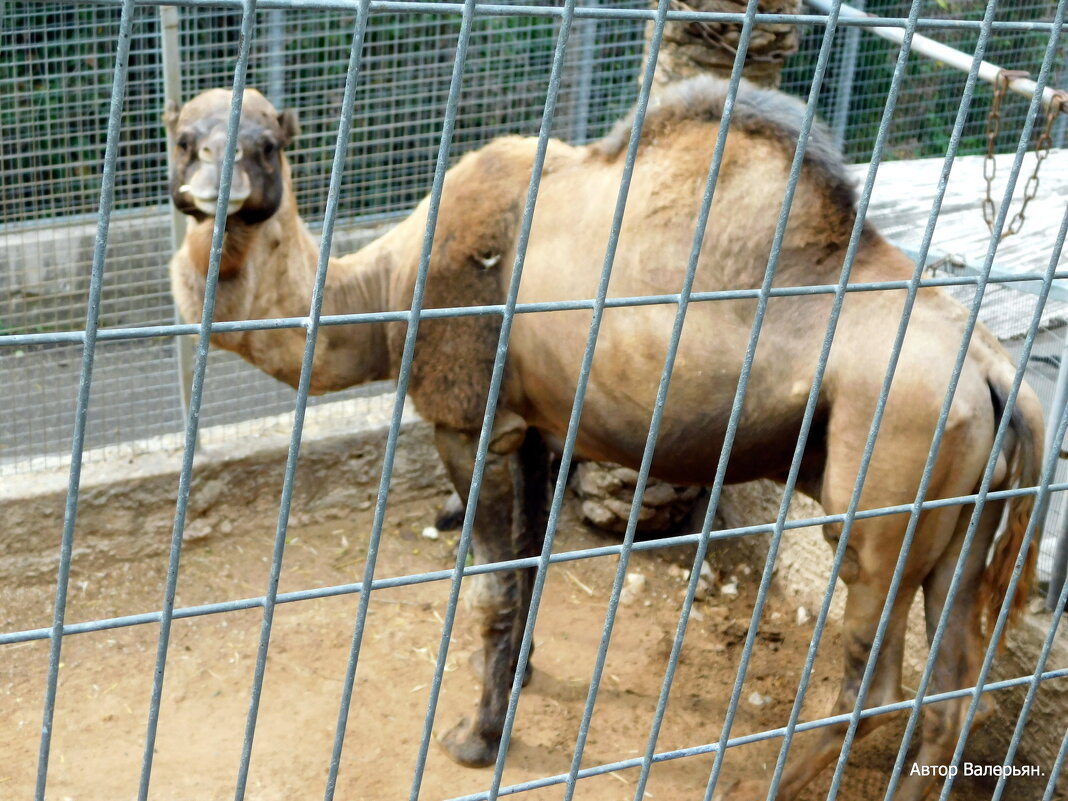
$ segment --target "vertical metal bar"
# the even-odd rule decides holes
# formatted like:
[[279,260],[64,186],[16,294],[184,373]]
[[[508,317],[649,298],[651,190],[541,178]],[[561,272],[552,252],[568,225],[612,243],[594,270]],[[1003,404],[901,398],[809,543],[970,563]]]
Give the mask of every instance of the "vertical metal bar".
[[[399,370],[393,411],[383,459],[383,466],[363,577],[363,584],[343,686],[325,797],[326,801],[333,801],[355,678],[364,633],[374,574],[383,527],[397,445],[415,346],[441,197],[460,96],[465,62],[471,36],[476,0],[465,0],[437,157],[428,206],[426,226]],[[466,526],[458,548],[465,553],[469,545],[469,526]],[[425,747],[421,746],[419,760],[425,760]],[[413,785],[413,793],[418,794],[418,788]],[[417,770],[416,782],[421,772]]]
[[287,38],[285,32],[284,12],[280,7],[267,11],[267,51],[268,55],[267,74],[267,98],[278,109],[285,107],[284,87],[285,67],[285,48]]
[[[573,21],[575,0],[565,0],[535,154],[517,242],[486,405],[475,457],[474,469],[461,534],[462,547],[458,550],[431,690],[410,798],[415,801],[419,794],[453,627],[466,558],[498,401],[503,381],[508,345],[542,173],[565,65],[566,49]],[[498,792],[515,709],[510,706],[507,712],[489,797],[495,799]],[[521,649],[515,684],[520,687],[529,654]]]
[[[902,578],[908,554],[917,527],[922,502],[926,495],[960,374],[963,367],[972,333],[977,322],[979,307],[984,294],[998,240],[995,235],[991,241],[986,260],[978,281],[975,299],[965,326],[958,358],[952,373],[923,474],[881,616],[845,738],[828,797],[829,801],[836,797],[859,721],[859,717],[872,679],[883,639]],[[1006,189],[1006,198],[1011,197],[1022,161],[1022,153],[1031,129],[1028,123]],[[1004,223],[1008,203],[1006,199],[999,213],[995,231],[999,231]],[[907,46],[909,34],[914,30],[915,21],[910,18],[910,24],[906,28],[903,52]],[[1045,72],[1038,83],[1041,90]],[[1037,91],[1033,105],[1042,94]]]
[[134,10],[134,0],[123,0],[117,38],[102,177],[102,183],[98,206],[99,214],[93,253],[79,385],[71,450],[71,461],[60,548],[48,667],[35,790],[35,801],[44,801],[58,685],[64,621],[71,566],[74,534],[77,518],[82,462],[84,451],[103,284],[105,260],[110,222],[115,196],[115,183],[120,137],[120,120],[126,89]]
[[[1059,149],[1066,147],[1066,133],[1068,133],[1068,114],[1062,113],[1058,117],[1053,130],[1053,136],[1054,146]],[[1068,80],[1068,51],[1066,51],[1064,59],[1062,62],[1057,81],[1059,86],[1063,86]]]
[[[712,495],[702,524],[701,533],[658,701],[634,795],[635,801],[640,801],[644,796],[655,750],[685,635],[700,575],[700,567],[706,555],[716,507],[725,478],[726,462],[733,444],[733,435],[730,449],[725,445],[717,470],[718,488],[714,479]],[[809,101],[800,131],[767,268],[768,273],[774,272],[785,232],[815,113],[816,103],[832,50],[837,21],[837,7],[829,15],[809,94]],[[742,76],[745,54],[748,47],[756,5],[752,3],[747,8],[731,78],[712,164],[709,173],[689,266],[690,271],[695,270],[721,163],[738,83]],[[728,428],[736,428],[739,422],[747,380],[743,378],[739,382]],[[694,272],[688,272],[683,298],[688,297]],[[717,760],[724,749],[729,730],[717,746]],[[754,354],[758,329],[755,323],[750,335]],[[712,778],[706,794],[713,792],[717,778]],[[812,415],[810,411],[803,426],[810,425]],[[636,524],[636,504],[631,510]],[[677,323],[681,326],[682,303]],[[752,361],[747,359],[746,377]],[[788,509],[788,494],[783,506]],[[799,443],[798,452],[803,451],[803,445]]]
[[[1052,611],[1056,597],[1060,589],[1068,583],[1068,511],[1065,507],[1064,494],[1060,496],[1062,511],[1062,517],[1060,531],[1053,535],[1046,536],[1057,536],[1054,552],[1049,585],[1045,602],[1047,611]],[[1062,447],[1061,442],[1053,445],[1059,453]]]
[[1066,729],[1062,743],[1056,758],[1051,768],[1049,780],[1041,801],[1052,801],[1061,772],[1063,770],[1068,752],[1068,729]]
[[199,420],[206,370],[226,219],[236,151],[242,98],[251,40],[254,30],[255,0],[245,0],[242,11],[241,34],[220,181],[204,295],[204,300],[191,387],[182,465],[180,472],[175,517],[172,533],[153,683],[150,701],[138,795],[138,801],[147,801],[148,797],[169,644],[180,563],[182,541],[185,527],[199,425]]
[[[1065,497],[1062,493],[1057,499],[1061,514],[1057,532],[1047,529],[1043,531],[1043,539],[1052,538],[1055,544],[1045,604],[1047,611],[1053,610],[1061,589],[1068,579],[1068,508],[1066,504]],[[1062,348],[1053,397],[1050,409],[1054,413],[1068,404],[1068,332],[1067,330]],[[1051,429],[1046,434],[1045,449],[1046,454],[1055,451],[1059,454],[1063,447],[1063,442],[1055,440],[1055,431]],[[1043,510],[1043,524],[1047,523],[1049,508]]]
[[[575,0],[565,0],[540,129],[519,235],[495,364],[489,402],[479,445],[479,461],[485,457],[495,408],[502,381],[508,341],[518,295],[546,155],[567,55],[567,47],[574,22]],[[491,801],[498,797],[522,684],[529,660],[533,626],[531,614],[535,617],[544,585],[545,570],[537,571],[531,593],[531,602],[517,660],[517,665],[504,721],[502,735],[488,796]],[[579,141],[585,138],[585,124],[588,110],[589,77],[591,52],[585,47],[586,42],[580,38],[583,79],[585,83],[580,83],[579,102],[579,115],[583,128]],[[542,554],[546,554],[546,541],[550,550],[553,536],[546,534]]]
[[[981,298],[999,240],[999,235],[1007,216],[1009,204],[1031,135],[1044,90],[1047,84],[1068,8],[1068,0],[1059,0],[1052,29],[1036,85],[1036,90],[1029,107],[992,236],[977,295]],[[955,766],[959,765],[967,739],[986,681],[987,676],[1006,624],[1014,593],[1041,516],[1032,514],[996,623],[991,634],[991,641],[985,655],[959,736],[951,764]],[[1058,452],[1047,453],[1035,508],[1041,510],[1046,506],[1052,479],[1056,469]],[[1068,407],[1054,412],[1062,415],[1057,441],[1063,440],[1065,427],[1068,423]],[[941,798],[946,800],[954,782],[954,775],[949,775],[944,783]],[[1053,258],[1055,262],[1063,242],[1062,235]],[[1036,317],[1041,313],[1036,309]]]
[[[1006,768],[1012,765],[1040,684],[1041,677],[1049,657],[1068,596],[1068,583],[1063,587],[1054,609],[1054,613],[1024,701],[1018,717],[1017,724],[1010,742],[1003,764]],[[991,801],[1000,801],[1003,795],[1008,775],[1001,774]],[[1051,471],[1045,478],[1051,481],[1057,464],[1057,458],[1050,454]],[[1068,418],[1063,409],[1061,413],[1062,418]],[[1068,214],[1065,215],[1065,224],[1068,224]],[[1065,229],[1062,225],[1062,242]],[[1048,493],[1048,481],[1046,489]]]
[[[882,124],[877,138],[871,166],[858,205],[856,219],[847,250],[822,350],[807,405],[801,433],[791,466],[790,475],[780,510],[748,634],[725,723],[725,729],[718,747],[705,799],[711,798],[729,734],[729,727],[737,707],[756,632],[765,601],[778,546],[785,523],[785,517],[797,478],[800,462],[834,335],[844,296],[863,230],[866,212],[882,152],[900,88],[908,55],[909,39],[906,35],[888,95]],[[865,479],[866,470],[858,471],[855,502]],[[916,1],[911,9],[910,24],[913,30],[920,3]],[[838,11],[841,4],[836,4],[832,10]],[[775,793],[774,787],[769,791],[769,796]],[[781,771],[781,765],[777,770],[777,776]],[[780,753],[780,760],[786,756]]]
[[[832,122],[836,145],[840,150],[844,150],[846,129],[848,122],[848,115],[852,98],[860,33],[860,27],[849,27],[844,35],[844,48],[840,66],[840,73],[836,88]],[[864,0],[856,0],[854,8],[863,13],[865,6]]]
[[[591,369],[627,200],[643,124],[648,105],[653,76],[670,0],[659,0],[641,89],[639,95],[619,188],[585,349],[577,381],[574,401],[562,451],[558,478],[551,505],[545,541],[535,581],[536,596],[533,592],[521,650],[527,657],[545,578],[547,555],[551,550],[579,428]],[[588,716],[584,715],[565,791],[565,801],[569,801],[574,792],[588,725]],[[510,704],[512,708],[522,672],[521,668],[516,672]],[[504,757],[499,754],[496,772],[500,772]],[[591,694],[596,694],[591,685]]]
[[[959,109],[943,166],[934,203],[930,215],[906,301],[905,311],[893,351],[899,353],[914,302],[919,280],[922,274],[950,172],[973,95],[979,68],[989,37],[996,1],[992,0],[988,6]],[[882,408],[881,404],[874,420],[868,444],[861,464],[867,464],[878,428],[876,421],[881,420]],[[904,760],[904,746],[898,764],[891,776],[886,798],[891,797]],[[825,619],[832,589],[829,585],[818,627],[822,632],[822,623]],[[836,569],[832,576],[837,575],[837,568],[846,545],[846,539],[843,535],[836,556]],[[806,662],[803,683],[806,687],[814,655],[814,648]],[[888,371],[884,391],[888,393],[890,380],[894,371],[892,366]],[[911,737],[907,733],[902,741],[907,743]],[[997,454],[998,448],[996,444],[993,452]],[[814,636],[813,646],[819,639]],[[938,648],[933,648],[931,653],[936,653]],[[914,719],[910,719],[910,725],[914,725]],[[794,705],[800,706],[798,698]],[[922,690],[916,695],[923,696]]]
[[[792,740],[794,730],[808,687],[816,655],[829,612],[834,587],[844,558],[868,467],[896,368],[897,356],[893,355],[888,365],[873,420],[858,469],[858,478],[845,515],[842,534],[835,553],[830,577],[816,621],[793,706],[769,791],[773,795],[780,781]],[[966,84],[963,99],[951,137],[920,253],[908,290],[895,341],[891,350],[892,354],[899,354],[907,329],[942,200],[973,92],[979,63],[986,40],[982,39],[973,64],[973,69]],[[877,151],[881,152],[884,139],[878,138]],[[884,114],[884,120],[888,122],[890,115]]]
[[[986,502],[1006,433],[1010,425],[1011,414],[1004,414],[998,426],[968,527],[946,596],[946,601],[932,637],[928,658],[916,691],[916,699],[911,711],[885,797],[889,801],[901,776],[912,736],[919,722],[922,704],[935,669],[936,661],[955,600],[964,569]],[[1010,391],[1005,401],[1005,408],[1011,410],[1014,406],[1040,325],[1042,312],[1048,297],[1068,226],[1068,212],[1066,212],[1056,242],[1027,334]],[[1045,499],[1036,503],[1033,518],[1035,530],[1039,529],[1042,516],[1040,510],[1045,507]],[[1056,458],[1052,463],[1056,469]],[[1057,409],[1053,414],[1061,414]]]
[[[161,31],[161,52],[163,79],[164,99],[166,105],[181,103],[181,76],[180,23],[178,7],[172,6],[161,6],[159,10]],[[193,336],[179,336],[175,339],[179,394],[184,418],[189,415],[193,378],[193,367],[195,342]],[[172,203],[170,211],[171,241],[173,251],[177,252],[185,236],[186,226],[185,216]],[[168,170],[172,168],[174,144],[170,129],[165,127],[165,138]],[[180,315],[175,309],[175,322],[182,322]]]
[[[578,68],[579,72],[577,89],[572,118],[573,122],[572,144],[585,144],[589,139],[589,114],[592,97],[592,89],[597,23],[597,18],[587,18],[577,22],[579,46],[577,50],[579,63]],[[585,6],[595,8],[600,5],[600,0],[590,0]]]
[[307,334],[298,384],[293,423],[284,476],[268,583],[263,605],[264,613],[251,693],[235,801],[242,801],[245,792],[266,667],[297,470],[304,422],[311,381],[333,233],[339,201],[345,156],[348,147],[360,61],[369,13],[369,0],[361,0],[357,12],[349,57],[343,101],[333,159],[322,233],[308,319],[305,323]]

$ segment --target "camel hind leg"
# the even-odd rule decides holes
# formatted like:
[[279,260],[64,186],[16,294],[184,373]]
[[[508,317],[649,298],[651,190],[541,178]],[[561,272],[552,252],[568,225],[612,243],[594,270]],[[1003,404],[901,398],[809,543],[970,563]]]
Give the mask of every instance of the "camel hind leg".
[[[847,587],[846,608],[842,625],[843,673],[841,688],[831,715],[853,712],[911,517],[901,513],[854,520],[840,576]],[[919,518],[863,704],[869,708],[902,700],[901,678],[905,636],[911,602],[952,541],[958,525],[959,507],[926,510]],[[913,408],[891,404],[884,415],[878,441],[866,475],[860,509],[875,509],[913,502],[928,456],[933,422]],[[865,437],[872,418],[860,402],[833,411],[828,430],[822,502],[829,515],[846,511],[854,488]],[[982,443],[969,442],[974,427],[968,414],[951,415],[926,497],[945,497],[972,492],[983,463]],[[814,776],[839,757],[849,725],[836,724],[797,738],[776,798],[783,801],[796,798]],[[858,739],[895,717],[890,714],[861,719],[856,734]],[[839,525],[825,526],[825,536],[835,548],[841,533]]]
[[[987,645],[981,629],[982,608],[977,594],[988,553],[1004,509],[1004,502],[989,501],[984,508],[973,540],[964,559],[963,569],[954,596],[926,694],[933,695],[974,685]],[[971,702],[970,696],[925,706],[922,712],[922,742],[913,762],[919,766],[944,766],[950,763]],[[932,642],[947,601],[953,574],[957,566],[974,507],[962,507],[953,540],[924,582],[924,606],[928,641]],[[927,797],[939,780],[935,775],[925,775],[923,770],[914,771],[907,767],[894,797],[900,801],[918,801]],[[984,701],[975,719],[975,725],[982,723],[991,711]]]
[[[846,606],[842,625],[843,675],[839,693],[829,715],[850,714],[854,709],[877,631],[879,619],[889,590],[891,575],[886,559],[873,559],[873,544],[900,543],[907,520],[903,515],[855,522],[841,575],[848,588]],[[909,608],[919,584],[913,578],[907,577],[898,592],[869,686],[865,706],[871,707],[895,702],[902,698],[901,679],[905,632]],[[782,801],[794,800],[811,780],[840,755],[849,723],[837,723],[796,738],[776,798]],[[862,718],[855,736],[861,738],[890,720],[890,715]],[[825,536],[833,545],[840,535],[840,525],[825,525]]]

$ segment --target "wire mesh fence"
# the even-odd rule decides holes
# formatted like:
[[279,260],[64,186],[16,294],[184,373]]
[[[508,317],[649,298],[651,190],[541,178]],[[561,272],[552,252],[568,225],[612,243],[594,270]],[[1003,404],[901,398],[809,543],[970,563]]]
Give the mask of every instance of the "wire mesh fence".
[[[3,223],[0,240],[6,262],[0,365],[2,386],[18,388],[5,412],[1,459],[13,472],[61,450],[75,437],[75,456],[53,627],[2,635],[0,644],[50,639],[49,694],[54,705],[64,627],[64,586],[77,506],[77,465],[84,448],[185,431],[188,452],[182,475],[187,492],[196,425],[253,418],[293,407],[292,395],[232,359],[217,358],[200,357],[196,422],[184,423],[174,387],[173,338],[102,337],[97,347],[97,328],[168,326],[173,316],[164,269],[171,249],[166,214],[166,172],[158,114],[162,105],[156,9],[124,2],[121,22],[111,7],[46,9],[33,4],[5,3],[0,84],[4,91]],[[275,104],[299,108],[304,132],[292,154],[297,195],[305,218],[353,228],[393,220],[434,186],[431,197],[440,197],[443,168],[500,133],[538,134],[547,95],[557,134],[581,143],[601,135],[635,101],[647,18],[622,14],[572,18],[573,6],[543,17],[499,10],[483,17],[466,8],[377,10],[364,1],[357,11],[251,10],[186,9],[182,14],[183,94],[230,82],[236,67],[240,83],[262,86]],[[822,112],[844,109],[843,146],[852,159],[907,158],[943,153],[952,141],[962,155],[985,149],[982,93],[953,139],[946,133],[960,104],[964,78],[921,63],[890,77],[896,50],[865,44],[849,93],[831,70]],[[1064,51],[1048,48],[1060,8],[1016,6],[1009,19],[1039,24],[990,41],[1005,46],[988,57],[1034,69],[1045,58],[1050,83],[1060,80]],[[265,610],[237,794],[244,792],[278,586],[288,510],[284,488],[268,590],[250,604]],[[185,502],[181,489],[164,610],[149,617],[162,628],[141,795],[146,798],[180,555]],[[412,793],[417,796],[473,521],[469,511],[455,569],[432,577],[453,580]],[[115,192],[107,254],[94,253],[95,197],[100,191],[99,153],[107,145],[112,156],[104,187]],[[805,96],[823,32],[817,24],[783,85]],[[381,536],[400,411],[397,404],[372,536]],[[362,592],[343,706],[348,704],[370,592]],[[286,488],[292,487],[307,384],[300,387]],[[728,722],[719,742],[686,753],[717,753],[708,792],[712,793],[724,748],[734,743]],[[623,545],[605,636],[610,633],[634,530]],[[126,76],[122,116],[107,108],[114,74]],[[1010,108],[1002,135],[1018,140],[1027,118],[1020,107]],[[480,442],[473,489],[476,496],[488,449],[492,404]],[[900,89],[899,112],[888,129],[877,104]],[[949,29],[966,51],[987,38],[975,28]],[[360,81],[352,83],[349,42],[354,25],[360,42]],[[46,787],[50,722],[45,720],[37,797]],[[570,774],[543,781],[572,785],[583,772],[581,739]],[[353,128],[353,144],[333,154],[338,121]],[[375,563],[369,557],[363,582],[345,589],[350,593],[373,587]],[[744,673],[765,595],[761,595],[742,661]],[[1022,351],[1029,354],[1039,323],[1028,320]],[[645,777],[653,761],[654,735],[647,756],[633,761]],[[480,798],[499,794],[503,761],[498,761],[491,789]],[[571,25],[572,51],[561,48],[561,30]],[[1032,680],[1060,678],[1039,663]],[[683,608],[689,614],[697,581],[695,571]],[[848,36],[836,40],[835,58],[844,60]],[[334,747],[339,758],[344,738],[344,710]],[[125,625],[131,621],[92,621],[89,629]],[[1053,768],[1044,797],[1053,798],[1057,769]],[[891,17],[908,11],[899,7],[871,10]],[[509,713],[513,717],[521,679],[516,677]],[[320,311],[314,308],[307,326],[314,337]],[[507,325],[517,298],[512,295],[503,313]],[[551,559],[547,550],[538,561],[542,577]],[[592,683],[588,709],[597,698],[599,674]],[[859,702],[851,722],[850,738],[861,718]],[[739,705],[736,691],[727,711],[729,721]],[[118,63],[109,51],[116,38],[120,42]],[[540,787],[538,779],[507,792]],[[948,18],[975,17],[954,8]],[[529,657],[529,631],[519,661]],[[709,520],[698,542],[707,545]],[[782,519],[771,530],[782,536]]]
[[[83,320],[104,120],[117,19],[110,8],[6,2],[0,60],[4,150],[0,181],[0,332],[59,331],[78,327]],[[377,13],[369,26],[360,86],[339,211],[345,230],[395,218],[423,196],[430,177],[458,22],[444,13]],[[165,324],[173,315],[166,274],[170,246],[161,108],[163,101],[159,14],[149,6],[138,8],[132,27],[130,77],[117,170],[116,201],[101,319],[105,327]],[[344,77],[350,11],[259,11],[249,78],[278,105],[299,108],[303,131],[292,154],[295,187],[304,216],[314,226],[322,217],[329,160]],[[553,17],[499,16],[478,19],[457,118],[453,158],[505,133],[531,134],[537,123],[558,21]],[[602,135],[634,100],[646,22],[638,18],[580,18],[563,77],[556,133],[578,144]],[[0,432],[0,468],[26,470],[68,451],[77,348],[57,346],[0,353],[0,381],[23,382],[26,370],[49,379],[30,383]],[[181,431],[181,411],[170,342],[105,347],[102,358],[114,357],[115,402],[94,404],[90,445],[137,441]],[[855,30],[837,37],[817,110],[841,127],[846,156],[859,162],[867,160],[893,63],[893,45]],[[888,140],[887,158],[914,158],[942,153],[964,77],[959,71],[914,57]],[[225,82],[233,67],[236,11],[195,6],[181,11],[181,91],[185,97]],[[285,411],[291,395],[230,356],[212,356],[228,383],[206,400],[206,420],[223,424]],[[1042,32],[1015,31],[995,38],[988,56],[1008,68],[1036,71],[1043,43]],[[804,97],[819,43],[819,28],[807,25],[801,48],[787,66],[783,88]],[[961,154],[983,152],[990,92],[978,92],[961,143]],[[1026,111],[1026,100],[1009,97],[998,142],[999,152],[1008,149]],[[999,12],[999,20],[1048,20],[1053,12],[1046,3],[1019,3]],[[933,3],[923,12],[935,18],[978,19],[981,3],[945,9]],[[973,50],[976,30],[941,29],[941,40]],[[908,4],[899,1],[870,8],[875,14],[900,15]],[[1051,84],[1059,86],[1064,64],[1058,64]],[[351,249],[351,240],[340,239],[336,252]]]

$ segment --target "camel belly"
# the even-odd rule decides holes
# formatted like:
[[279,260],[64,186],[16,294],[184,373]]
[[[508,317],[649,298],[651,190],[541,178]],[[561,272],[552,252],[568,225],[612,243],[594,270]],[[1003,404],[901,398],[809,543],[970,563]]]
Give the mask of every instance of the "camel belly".
[[[658,478],[678,483],[709,483],[715,473],[737,389],[748,332],[731,321],[732,315],[713,315],[695,306],[679,343],[651,469]],[[576,451],[580,458],[603,460],[638,467],[644,452],[665,362],[675,310],[672,305],[606,310],[586,390]],[[791,461],[811,383],[812,370],[797,369],[804,360],[775,358],[784,349],[772,330],[758,349],[744,401],[742,416],[728,465],[728,480],[732,482],[782,474]],[[571,311],[517,316],[510,346],[510,360],[521,384],[522,412],[529,423],[562,441],[567,431],[589,330],[590,313]]]

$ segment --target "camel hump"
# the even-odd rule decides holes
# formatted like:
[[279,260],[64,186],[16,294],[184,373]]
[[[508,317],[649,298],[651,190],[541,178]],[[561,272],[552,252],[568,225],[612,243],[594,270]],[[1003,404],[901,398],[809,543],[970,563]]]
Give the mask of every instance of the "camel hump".
[[[760,88],[742,79],[739,85],[730,125],[731,130],[778,144],[791,159],[798,142],[807,105],[800,100],[777,90]],[[702,75],[675,83],[650,102],[642,130],[642,143],[659,141],[675,126],[687,121],[715,123],[722,119],[729,82],[709,75]],[[810,129],[803,163],[809,176],[818,178],[829,190],[836,203],[849,210],[854,208],[856,200],[854,183],[845,168],[842,156],[829,129],[817,118]],[[611,159],[621,154],[629,142],[635,114],[633,109],[593,148],[604,157]]]

